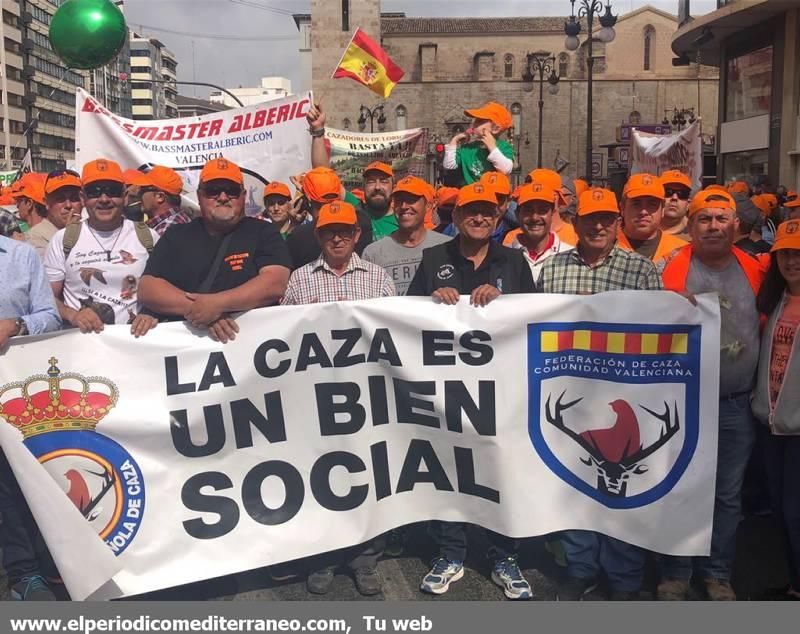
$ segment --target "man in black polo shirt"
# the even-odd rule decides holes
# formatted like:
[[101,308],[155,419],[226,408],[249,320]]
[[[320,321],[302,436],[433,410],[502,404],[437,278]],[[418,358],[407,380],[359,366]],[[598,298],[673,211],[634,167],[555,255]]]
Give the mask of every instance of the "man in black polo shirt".
[[184,319],[197,328],[207,328],[211,337],[224,343],[235,338],[238,326],[231,314],[278,303],[285,290],[289,279],[290,258],[279,231],[274,225],[244,215],[245,195],[243,176],[238,166],[224,158],[208,161],[201,172],[198,196],[201,217],[188,224],[176,225],[161,238],[150,256],[138,289],[139,299],[147,310],[161,318],[169,320]]
[[[503,294],[536,292],[531,271],[521,251],[501,246],[491,240],[494,229],[501,216],[494,190],[477,182],[460,190],[452,217],[459,233],[452,241],[424,250],[421,263],[407,293],[408,296],[431,296],[435,301],[453,305],[458,302],[461,294],[469,294],[471,305],[484,306]],[[446,593],[450,584],[463,576],[467,545],[465,528],[462,523],[431,522],[431,532],[439,551],[420,587],[422,591],[437,594]],[[516,542],[511,538],[488,531],[494,563],[492,578],[510,599],[531,599],[531,588],[517,565]]]

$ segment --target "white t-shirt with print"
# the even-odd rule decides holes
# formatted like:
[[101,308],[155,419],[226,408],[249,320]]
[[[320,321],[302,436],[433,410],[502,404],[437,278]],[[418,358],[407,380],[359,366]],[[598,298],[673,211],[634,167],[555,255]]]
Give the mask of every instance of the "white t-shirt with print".
[[[148,253],[137,237],[134,223],[125,219],[121,227],[111,231],[101,231],[90,228],[87,222],[83,222],[78,240],[65,262],[63,243],[65,230],[58,231],[48,245],[44,260],[45,269],[50,282],[63,282],[64,303],[69,307],[78,310],[87,305],[93,308],[106,324],[129,324],[138,312],[137,287],[147,261]],[[159,237],[152,229],[148,229],[155,245]]]

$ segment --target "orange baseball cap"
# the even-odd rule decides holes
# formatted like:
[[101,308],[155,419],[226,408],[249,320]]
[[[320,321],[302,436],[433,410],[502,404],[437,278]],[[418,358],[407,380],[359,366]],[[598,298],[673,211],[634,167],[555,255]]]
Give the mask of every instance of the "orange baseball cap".
[[748,184],[743,181],[735,181],[730,183],[727,188],[728,192],[732,194],[736,193],[740,193],[749,194],[750,189]]
[[179,174],[174,170],[164,166],[156,165],[148,173],[140,173],[131,182],[131,184],[147,187],[151,187],[177,197],[183,191],[183,181]]
[[581,194],[591,188],[588,183],[588,182],[582,179],[574,179],[575,193],[579,198]]
[[353,196],[357,198],[361,203],[365,203],[365,193],[363,189],[357,188],[353,188],[350,192]]
[[56,175],[48,176],[44,185],[44,194],[50,194],[64,187],[73,187],[82,188],[82,183],[80,177],[68,171],[64,171]]
[[28,172],[23,175],[11,185],[11,193],[12,197],[32,197],[27,193],[23,192],[26,187],[30,188],[31,184],[38,183],[43,186],[47,178],[45,174],[34,172]]
[[533,183],[539,183],[548,188],[553,190],[558,198],[558,203],[565,206],[566,202],[561,190],[563,186],[561,176],[553,170],[542,168],[537,168],[527,174]]
[[127,169],[123,171],[124,184],[129,185],[133,185],[135,180],[143,173],[136,169]]
[[362,173],[364,175],[370,171],[378,171],[383,173],[388,176],[393,177],[394,176],[393,171],[391,166],[383,162],[378,161],[374,161],[365,167]]
[[623,189],[623,198],[633,198],[649,196],[661,199],[665,199],[665,190],[662,181],[657,176],[646,173],[638,173],[630,176]]
[[315,228],[317,230],[324,226],[334,224],[357,225],[358,222],[355,208],[350,204],[344,201],[336,200],[322,206],[320,210],[316,223]]
[[465,115],[480,120],[487,120],[497,125],[503,130],[512,127],[513,121],[510,113],[505,107],[498,103],[494,102],[488,102],[479,108],[464,111]]
[[83,168],[81,180],[84,187],[94,182],[101,181],[112,181],[124,184],[125,182],[121,168],[117,162],[102,158],[86,163]]
[[787,199],[783,206],[787,208],[793,208],[800,207],[800,196],[798,196],[796,192],[791,191],[787,193]]
[[511,185],[507,176],[500,172],[492,171],[490,172],[485,172],[481,177],[479,182],[492,187],[497,195],[508,196],[511,194]]
[[433,189],[427,182],[420,178],[413,176],[406,176],[397,183],[392,193],[393,195],[400,192],[404,192],[419,196],[424,197],[428,203],[432,202],[434,198],[434,193]]
[[758,208],[763,216],[769,216],[772,210],[768,200],[766,199],[764,195],[756,195],[751,197],[751,200]]
[[497,199],[494,189],[481,183],[474,183],[460,188],[455,206],[460,207],[476,202],[486,202],[497,205]]
[[800,250],[800,220],[788,220],[778,226],[775,237],[775,241],[770,251],[775,251],[785,249],[796,249]]
[[517,201],[519,197],[522,187],[523,186],[517,185],[512,191],[510,195],[510,199]]
[[240,167],[233,162],[225,158],[217,158],[207,161],[202,170],[200,176],[200,183],[203,183],[214,180],[226,180],[234,182],[243,187],[244,181]]
[[709,190],[717,190],[721,191],[728,192],[728,189],[723,185],[718,184],[714,183],[716,184],[710,184],[704,189]]
[[617,199],[615,194],[611,190],[600,188],[590,188],[580,195],[577,211],[577,216],[584,216],[596,213],[620,213]]
[[691,190],[692,188],[692,183],[689,177],[679,170],[669,170],[661,173],[661,180],[664,186],[671,184],[676,184],[681,185]]
[[282,182],[276,181],[272,181],[266,185],[264,189],[263,196],[265,198],[271,195],[278,195],[283,196],[287,198],[291,198],[291,193],[288,186]]
[[455,205],[458,197],[459,192],[458,188],[450,187],[440,187],[436,192],[436,201],[439,206],[444,206]]
[[775,210],[778,206],[778,199],[776,195],[771,193],[763,193],[761,195],[768,205],[770,209],[770,213]]
[[302,188],[305,195],[311,200],[317,202],[326,202],[331,200],[340,198],[342,186],[339,178],[332,168],[318,167],[311,170],[304,175]]
[[521,206],[530,201],[541,201],[550,203],[551,205],[555,205],[555,200],[556,194],[555,190],[537,182],[532,182],[521,187],[517,205]]
[[15,200],[19,198],[28,198],[41,205],[45,205],[45,195],[44,184],[40,179],[30,178],[26,181],[20,178],[20,185],[16,191],[11,193]]
[[693,198],[690,204],[688,212],[690,216],[705,208],[724,209],[736,210],[736,206],[735,201],[729,192],[726,192],[716,189],[709,190],[705,189],[697,193]]

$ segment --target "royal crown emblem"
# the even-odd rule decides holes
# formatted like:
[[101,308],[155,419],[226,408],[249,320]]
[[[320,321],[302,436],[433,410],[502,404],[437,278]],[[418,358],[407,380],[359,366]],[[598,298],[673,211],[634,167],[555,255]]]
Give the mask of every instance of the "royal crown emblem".
[[359,70],[359,76],[365,83],[370,84],[376,81],[378,77],[378,70],[376,65],[372,62],[363,62]]
[[87,377],[74,373],[62,373],[58,367],[56,358],[50,358],[47,375],[35,375],[23,381],[4,385],[0,391],[0,417],[21,431],[25,439],[41,434],[56,431],[94,431],[97,425],[116,404],[119,396],[118,390],[114,384],[106,379],[97,377]]

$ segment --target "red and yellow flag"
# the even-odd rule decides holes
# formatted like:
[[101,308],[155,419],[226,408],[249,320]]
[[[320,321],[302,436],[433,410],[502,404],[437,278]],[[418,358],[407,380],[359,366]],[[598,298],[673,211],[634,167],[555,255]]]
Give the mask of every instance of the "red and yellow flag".
[[404,71],[394,63],[385,51],[362,31],[357,28],[346,50],[333,74],[332,78],[348,77],[366,86],[384,98],[388,98],[394,87],[404,75]]

